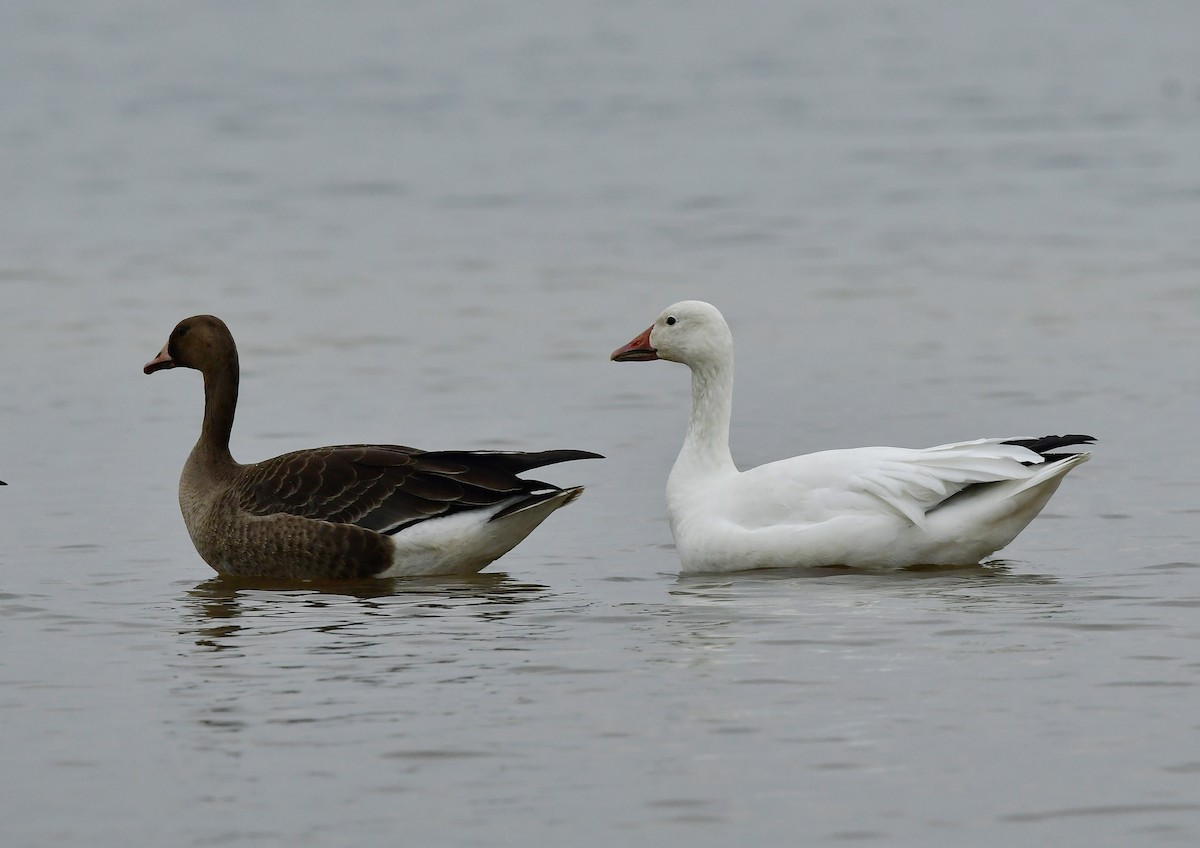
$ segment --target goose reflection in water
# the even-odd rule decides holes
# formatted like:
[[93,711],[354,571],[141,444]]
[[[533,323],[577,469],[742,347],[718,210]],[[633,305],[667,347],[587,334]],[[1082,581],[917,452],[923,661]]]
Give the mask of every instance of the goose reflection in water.
[[[285,630],[307,629],[327,631],[363,626],[374,618],[402,616],[427,616],[468,611],[482,619],[501,619],[510,615],[514,607],[551,596],[547,586],[517,580],[504,573],[489,573],[445,578],[364,579],[357,581],[304,581],[218,576],[195,585],[187,593],[188,622],[197,626],[197,645],[221,651],[233,647],[228,638],[249,630],[259,633],[276,625]],[[355,612],[350,621],[344,614],[336,616],[311,614],[333,608]]]
[[[747,615],[766,614],[767,609],[798,608],[806,597],[819,606],[834,602],[854,606],[877,603],[888,596],[903,598],[918,597],[965,610],[997,604],[1062,606],[1058,593],[1043,590],[1061,585],[1059,578],[1050,575],[1018,571],[1026,564],[1008,560],[991,560],[982,564],[963,566],[917,566],[894,572],[882,572],[838,566],[812,568],[770,569],[719,575],[680,575],[670,591],[673,600],[686,607],[742,608]],[[820,588],[835,587],[837,592],[827,598]]]

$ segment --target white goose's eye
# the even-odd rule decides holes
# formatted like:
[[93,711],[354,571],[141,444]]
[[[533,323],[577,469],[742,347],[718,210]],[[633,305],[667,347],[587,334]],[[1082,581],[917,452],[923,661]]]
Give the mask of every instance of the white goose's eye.
[[668,326],[673,326],[676,322],[676,318],[673,316],[669,316],[665,322]]

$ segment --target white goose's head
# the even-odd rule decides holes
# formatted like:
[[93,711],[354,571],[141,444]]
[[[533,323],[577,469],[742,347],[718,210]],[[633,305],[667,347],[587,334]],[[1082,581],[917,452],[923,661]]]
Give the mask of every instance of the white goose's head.
[[722,314],[711,304],[701,301],[690,300],[677,303],[664,310],[647,330],[627,344],[613,352],[610,358],[614,361],[645,361],[661,359],[682,363],[692,368],[725,362],[731,358],[733,349],[732,335]]

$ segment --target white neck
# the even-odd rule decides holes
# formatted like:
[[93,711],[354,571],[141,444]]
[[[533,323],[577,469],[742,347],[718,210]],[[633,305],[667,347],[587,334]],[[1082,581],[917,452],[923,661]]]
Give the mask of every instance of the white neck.
[[727,356],[692,367],[692,405],[688,429],[673,474],[677,471],[690,475],[704,476],[721,473],[736,473],[729,446],[729,435],[732,404],[734,367],[732,351]]

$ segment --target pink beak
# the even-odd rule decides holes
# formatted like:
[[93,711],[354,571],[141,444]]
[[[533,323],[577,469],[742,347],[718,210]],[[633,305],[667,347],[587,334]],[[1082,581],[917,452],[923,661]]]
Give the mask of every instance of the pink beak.
[[627,344],[615,350],[611,355],[610,360],[619,362],[634,361],[649,361],[658,359],[657,350],[650,345],[650,336],[654,326],[652,325],[641,334]]
[[177,367],[176,364],[167,351],[169,343],[162,348],[157,356],[145,365],[143,370],[145,374],[150,374],[156,371]]

